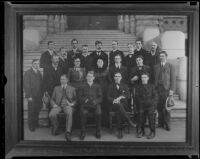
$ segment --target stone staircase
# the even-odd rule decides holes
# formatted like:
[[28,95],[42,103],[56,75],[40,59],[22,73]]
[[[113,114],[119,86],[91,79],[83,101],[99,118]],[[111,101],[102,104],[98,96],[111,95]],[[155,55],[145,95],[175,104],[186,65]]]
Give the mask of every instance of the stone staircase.
[[[29,67],[30,69],[32,59],[36,58],[40,58],[41,54],[45,51],[47,50],[47,42],[51,40],[55,42],[55,50],[57,51],[61,47],[66,47],[68,51],[69,50],[71,49],[71,39],[76,38],[79,42],[79,46],[86,44],[89,46],[89,51],[91,51],[95,50],[95,41],[98,40],[102,41],[103,45],[102,46],[102,50],[104,50],[108,54],[111,49],[111,44],[112,40],[117,40],[119,43],[119,49],[123,51],[126,55],[127,51],[127,43],[134,43],[136,39],[137,38],[130,35],[131,34],[126,34],[122,32],[120,32],[116,30],[72,30],[62,33],[60,33],[49,35],[42,41],[38,49],[33,51],[24,51],[24,60],[23,71],[26,71]],[[186,118],[186,103],[183,101],[179,100],[179,95],[175,94],[175,102],[176,106],[173,108],[171,116],[172,116],[172,120],[185,120]],[[43,108],[40,113],[40,119],[41,125],[45,125],[48,117],[47,110]],[[24,120],[27,120],[27,102],[25,98],[24,101]]]

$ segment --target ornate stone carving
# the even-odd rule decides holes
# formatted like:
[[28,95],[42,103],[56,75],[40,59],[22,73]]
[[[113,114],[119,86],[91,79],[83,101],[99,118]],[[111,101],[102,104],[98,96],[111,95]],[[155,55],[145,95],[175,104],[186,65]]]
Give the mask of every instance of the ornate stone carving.
[[129,33],[129,16],[127,15],[125,15],[124,24],[124,29],[125,33]]
[[118,27],[120,31],[123,31],[124,27],[124,24],[123,15],[119,15],[118,20]]
[[130,32],[134,37],[135,35],[136,28],[135,21],[135,17],[136,16],[132,15],[130,17]]

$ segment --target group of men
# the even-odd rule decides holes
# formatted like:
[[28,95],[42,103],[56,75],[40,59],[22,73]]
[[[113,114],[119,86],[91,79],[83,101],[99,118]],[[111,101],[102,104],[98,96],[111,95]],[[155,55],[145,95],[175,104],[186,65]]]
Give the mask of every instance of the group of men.
[[[127,122],[131,127],[137,127],[136,136],[139,138],[145,135],[144,125],[148,116],[150,131],[146,138],[150,139],[154,138],[156,129],[154,117],[157,110],[158,114],[158,126],[170,131],[170,112],[165,109],[166,98],[173,95],[175,88],[175,75],[173,66],[167,62],[167,55],[166,51],[161,51],[156,43],[152,41],[152,47],[150,51],[146,51],[142,46],[142,40],[136,40],[135,45],[131,43],[127,44],[128,56],[118,49],[118,41],[112,40],[112,50],[109,55],[102,51],[102,41],[96,41],[95,46],[96,50],[89,54],[88,45],[83,45],[81,50],[78,49],[78,42],[76,38],[71,40],[72,50],[67,52],[65,47],[61,47],[59,52],[54,51],[54,41],[48,41],[48,50],[42,54],[40,59],[33,59],[32,66],[29,70],[25,72],[24,79],[24,84],[25,96],[28,100],[28,123],[30,131],[34,131],[38,124],[38,116],[41,108],[43,95],[47,95],[51,97],[49,109],[49,117],[52,128],[52,135],[58,134],[58,121],[57,116],[62,110],[65,114],[66,118],[66,124],[65,137],[67,141],[71,141],[71,131],[72,127],[74,110],[78,108],[80,112],[80,120],[81,128],[80,139],[84,140],[86,133],[87,115],[93,113],[96,123],[96,138],[101,138],[101,128],[102,114],[107,120],[108,111],[116,111],[118,133],[117,137],[120,139],[123,137],[122,130],[123,121]],[[127,112],[130,110],[131,101],[134,101],[135,109],[137,116],[136,124],[131,119]],[[43,67],[43,77],[38,69]],[[109,121],[103,120],[108,123]]]

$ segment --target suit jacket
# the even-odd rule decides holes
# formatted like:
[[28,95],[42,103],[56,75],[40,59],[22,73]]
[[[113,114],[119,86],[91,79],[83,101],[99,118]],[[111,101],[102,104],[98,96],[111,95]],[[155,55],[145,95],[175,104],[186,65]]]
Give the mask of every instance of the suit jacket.
[[152,84],[145,84],[147,85],[139,84],[141,85],[137,85],[135,89],[135,98],[137,107],[141,109],[142,108],[152,108],[150,107],[156,108],[157,106],[158,99],[158,95],[154,85]]
[[125,99],[123,99],[119,102],[123,102],[121,103],[127,105],[128,103],[129,98],[130,100],[130,93],[127,85],[123,83],[120,83],[119,88],[119,89],[118,91],[115,83],[113,83],[109,85],[108,89],[107,98],[109,102],[109,103],[113,103],[113,100],[117,98],[122,95],[125,96]]
[[69,67],[69,64],[67,59],[64,59],[64,60],[60,58],[59,59],[59,67],[63,68],[62,69],[62,74],[66,74],[67,75]]
[[35,97],[42,97],[42,76],[39,70],[37,74],[36,74],[32,68],[31,68],[25,72],[24,77],[24,86],[25,96],[26,98]]
[[[162,80],[163,78],[162,83],[163,85],[166,90],[171,90],[175,91],[176,87],[175,88],[176,81],[175,70],[173,66],[171,65],[173,64],[167,63],[166,63],[164,67],[164,72],[162,74]],[[154,71],[155,81],[155,85],[157,88],[159,80],[159,75],[161,67],[161,64],[158,64],[154,66]]]
[[[60,86],[56,86],[53,91],[53,93],[51,99],[51,106],[53,107],[54,104],[58,105],[59,107],[62,99],[62,87]],[[76,101],[76,91],[74,87],[67,85],[66,90],[66,94],[71,103],[74,103],[75,105]]]
[[[78,90],[78,97],[81,104],[83,104],[83,105],[89,103],[87,104],[92,104],[94,105],[99,104],[101,103],[103,98],[102,91],[102,90],[99,84],[93,83],[91,87],[90,87],[88,83],[83,83],[85,84],[81,86]],[[86,103],[85,102],[87,98],[89,101]]]
[[150,51],[149,54],[146,55],[149,56],[145,58],[148,59],[149,63],[149,66],[153,69],[155,65],[160,63],[160,56],[159,51],[160,53],[160,49],[158,46],[157,48],[154,56],[153,57]]
[[110,67],[108,78],[109,76],[109,82],[112,83],[114,82],[114,73],[118,71],[121,73],[122,77],[122,78],[121,82],[126,83],[128,82],[128,77],[127,68],[126,67],[121,65],[120,69],[116,68],[116,67],[114,64],[112,67],[111,65],[111,69]]
[[103,64],[103,69],[106,70],[108,66],[108,56],[105,52],[101,51],[101,55],[99,55],[101,56],[97,55],[97,51],[93,51],[90,55],[92,59],[93,63],[92,61],[93,65],[92,63],[92,69],[95,69],[93,70],[97,69],[97,61],[99,58],[103,59],[104,65]]
[[124,65],[124,57],[125,59],[123,52],[119,50],[114,51],[116,52],[111,51],[109,54],[109,58],[110,66],[109,67],[113,66],[115,62],[114,63],[114,58],[116,55],[120,55],[122,59],[122,65]]
[[46,92],[47,91],[51,97],[54,87],[60,85],[60,77],[62,73],[62,69],[59,65],[57,68],[57,69],[56,71],[52,65],[49,66],[48,65],[45,69],[44,67],[43,80],[43,92]]
[[130,81],[134,76],[138,76],[140,78],[136,81],[135,82],[134,84],[141,84],[141,73],[144,72],[148,72],[150,76],[149,82],[152,83],[151,77],[153,76],[152,73],[152,71],[150,67],[145,65],[143,65],[141,70],[139,70],[138,66],[132,68],[131,70],[130,77]]
[[91,56],[89,55],[85,57],[82,55],[80,55],[81,61],[81,67],[85,68],[86,72],[92,69],[92,61],[93,63]]
[[68,74],[68,78],[70,83],[81,83],[85,82],[86,72],[85,73],[85,68],[80,68],[80,71],[77,71],[73,68],[69,68]]
[[73,52],[73,50],[71,50],[67,52],[67,56],[68,62],[70,67],[74,67],[74,59],[77,57],[79,57],[80,59],[82,51],[78,49],[77,50],[76,52]]
[[136,66],[136,55],[134,54],[130,56],[129,57],[129,53],[125,58],[125,60],[124,61],[126,62],[124,62],[126,67],[127,67],[128,75],[129,76],[131,69],[132,68]]
[[[52,63],[51,57],[52,57],[49,52],[48,50],[46,51],[41,55],[40,62],[40,67],[43,68],[47,66],[50,66]],[[56,54],[55,50],[54,52],[53,50],[54,54]]]

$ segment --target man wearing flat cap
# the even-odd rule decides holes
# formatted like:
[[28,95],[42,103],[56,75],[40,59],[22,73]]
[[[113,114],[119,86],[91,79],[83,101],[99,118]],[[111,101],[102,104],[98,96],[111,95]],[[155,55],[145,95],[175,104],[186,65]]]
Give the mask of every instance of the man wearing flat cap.
[[157,107],[158,113],[158,127],[160,127],[164,128],[168,131],[170,131],[170,111],[167,111],[165,107],[166,99],[173,96],[175,89],[176,79],[174,67],[169,63],[167,61],[167,52],[165,51],[161,51],[160,54],[160,63],[154,66],[154,70],[155,84],[158,94],[159,98]]

